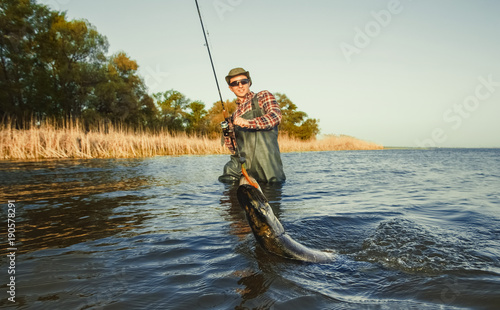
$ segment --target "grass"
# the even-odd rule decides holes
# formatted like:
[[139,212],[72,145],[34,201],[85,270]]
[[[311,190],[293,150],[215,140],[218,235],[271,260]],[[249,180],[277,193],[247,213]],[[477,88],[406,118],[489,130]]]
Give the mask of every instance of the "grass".
[[[228,150],[222,146],[220,138],[189,136],[184,133],[174,134],[164,131],[154,133],[145,131],[135,131],[119,126],[108,126],[105,131],[103,127],[95,131],[85,131],[79,122],[69,122],[63,125],[57,125],[47,122],[37,126],[33,124],[27,130],[18,130],[9,125],[3,125],[0,129],[0,159],[7,160],[13,159],[28,160],[55,158],[132,158],[149,157],[163,155],[171,155],[175,156],[186,155],[229,154]],[[365,150],[382,149],[382,146],[344,135],[338,136],[328,135],[325,139],[304,141],[280,135],[279,141],[281,152],[290,152],[320,151],[341,150]]]

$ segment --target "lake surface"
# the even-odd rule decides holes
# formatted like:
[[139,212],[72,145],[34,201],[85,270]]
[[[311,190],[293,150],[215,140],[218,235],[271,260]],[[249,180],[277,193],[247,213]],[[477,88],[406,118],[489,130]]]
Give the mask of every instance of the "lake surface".
[[256,243],[236,198],[236,186],[219,183],[217,178],[229,156],[165,157],[130,159],[59,160],[35,162],[0,162],[1,208],[0,221],[5,228],[8,221],[8,199],[15,200],[15,303],[8,300],[9,260],[6,228],[0,234],[2,245],[0,307],[19,309],[423,309],[499,309],[500,302],[500,149],[436,149],[292,153],[282,154],[287,181],[279,186],[262,186],[283,226],[293,238],[312,248],[332,250],[339,253],[340,260],[326,264],[301,263],[280,258],[267,253]]

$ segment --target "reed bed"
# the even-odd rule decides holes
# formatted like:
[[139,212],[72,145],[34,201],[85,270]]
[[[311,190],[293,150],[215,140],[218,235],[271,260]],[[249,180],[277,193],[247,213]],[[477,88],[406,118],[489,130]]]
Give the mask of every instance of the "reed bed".
[[[85,131],[78,122],[69,122],[63,125],[58,126],[48,123],[30,126],[30,129],[18,130],[7,124],[0,128],[0,158],[6,160],[14,159],[27,160],[55,158],[135,158],[168,155],[176,156],[187,155],[229,154],[228,150],[222,146],[220,138],[214,138],[195,136],[189,136],[184,133],[170,133],[166,131],[155,132],[141,131],[135,131],[119,126],[110,126],[93,131]],[[303,141],[282,135],[279,139],[281,152],[325,151],[332,150],[357,150],[380,149],[383,147],[348,136],[331,136],[318,140]]]
[[365,141],[346,135],[327,135],[320,139],[313,139],[305,141],[286,136],[287,135],[280,135],[279,142],[281,152],[296,152],[319,151],[330,151],[353,150],[376,150],[383,149],[383,146],[371,142]]

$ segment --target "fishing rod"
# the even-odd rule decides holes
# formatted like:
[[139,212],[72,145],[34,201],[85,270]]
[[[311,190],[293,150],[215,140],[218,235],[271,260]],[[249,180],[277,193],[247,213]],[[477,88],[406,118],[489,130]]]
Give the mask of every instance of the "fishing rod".
[[218,92],[221,104],[222,104],[223,111],[226,117],[227,117],[227,112],[225,109],[220,89],[215,69],[210,50],[207,38],[206,33],[202,19],[199,7],[197,0],[195,0],[196,5],[203,33],[207,48],[212,68]]
[[230,118],[226,109],[225,108],[222,97],[214,65],[207,38],[199,6],[197,0],[195,2],[201,25],[206,45],[214,76],[220,100],[222,107],[224,120],[221,124],[222,131],[224,136],[229,137],[232,146],[235,151],[235,153],[238,158],[241,165],[242,172],[249,184],[257,188],[258,188],[258,184],[255,184],[250,178],[245,168],[245,164],[246,160],[244,156],[239,152],[236,144],[235,143],[235,138],[234,131],[230,128],[229,124]]

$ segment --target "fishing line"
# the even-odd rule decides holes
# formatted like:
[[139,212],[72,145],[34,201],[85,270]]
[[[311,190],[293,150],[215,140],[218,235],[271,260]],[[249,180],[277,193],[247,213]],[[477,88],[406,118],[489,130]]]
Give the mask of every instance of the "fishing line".
[[235,139],[234,132],[230,132],[228,121],[228,114],[225,108],[220,89],[213,60],[212,57],[208,41],[199,6],[197,0],[195,0],[196,5],[204,37],[210,60],[215,80],[219,96],[223,111],[223,116],[224,114],[225,121],[220,124],[223,130],[224,135],[228,135],[230,137],[231,143],[234,149],[236,154],[239,158],[239,162],[241,163],[241,167],[242,173],[250,185],[254,186],[255,188],[259,188],[257,184],[251,180],[246,170],[245,165],[246,160],[244,154],[239,152],[238,148],[234,141]]
[[205,29],[202,19],[202,18],[199,6],[197,0],[195,0],[196,5],[201,25],[205,41],[209,56],[214,76],[219,96],[223,109],[224,111],[225,109],[220,89],[217,77],[216,72],[209,45]]

